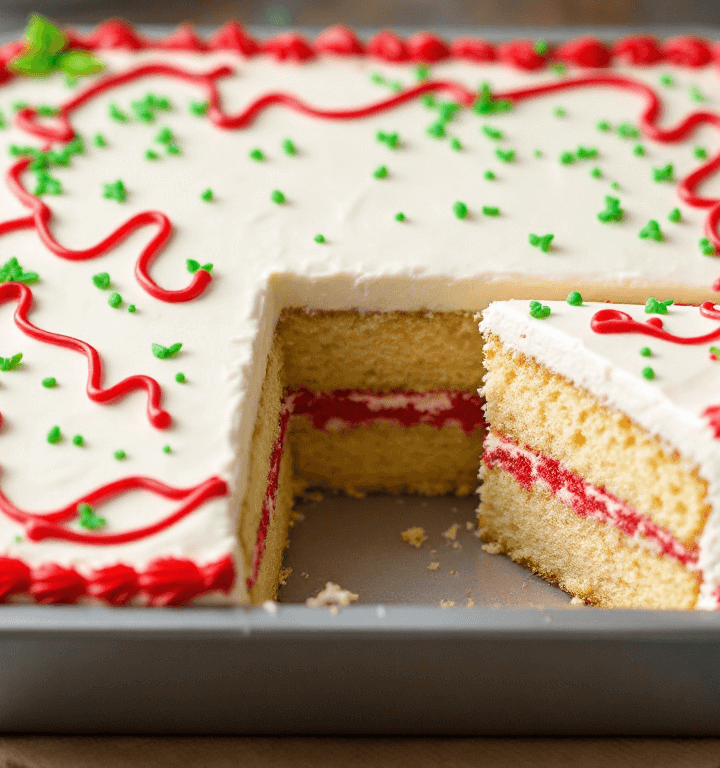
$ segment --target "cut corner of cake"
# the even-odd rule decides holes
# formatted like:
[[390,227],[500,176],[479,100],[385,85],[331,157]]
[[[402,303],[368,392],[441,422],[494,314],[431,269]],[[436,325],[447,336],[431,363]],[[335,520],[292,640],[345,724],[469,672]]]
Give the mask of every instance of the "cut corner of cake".
[[590,604],[615,608],[717,609],[720,596],[720,450],[716,405],[720,386],[720,365],[712,343],[720,337],[720,312],[709,302],[699,307],[649,301],[646,305],[510,301],[493,303],[485,310],[480,326],[483,335],[486,371],[482,391],[486,404],[487,431],[481,467],[479,526],[483,537],[564,590]]

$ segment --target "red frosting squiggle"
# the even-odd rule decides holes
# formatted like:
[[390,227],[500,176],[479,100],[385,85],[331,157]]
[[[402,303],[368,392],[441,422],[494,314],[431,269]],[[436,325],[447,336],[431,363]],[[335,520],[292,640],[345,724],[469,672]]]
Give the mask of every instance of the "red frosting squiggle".
[[[187,516],[208,500],[229,494],[227,484],[220,477],[212,477],[205,481],[189,488],[176,488],[153,478],[138,476],[129,476],[106,484],[54,511],[42,513],[30,513],[14,505],[0,489],[0,513],[23,526],[28,540],[39,541],[48,539],[69,541],[78,544],[98,546],[126,544],[140,540],[167,529]],[[136,490],[140,490],[181,503],[173,513],[149,525],[115,534],[99,533],[85,533],[67,528],[63,525],[78,520],[78,505],[84,503],[96,508],[108,500]]]
[[171,418],[168,412],[160,408],[161,388],[154,378],[143,375],[131,376],[108,388],[102,388],[102,364],[97,350],[88,343],[66,336],[41,329],[30,322],[27,317],[32,306],[33,296],[31,289],[26,285],[15,282],[0,284],[0,304],[13,300],[18,302],[14,315],[15,324],[25,334],[42,342],[71,349],[85,355],[88,361],[88,375],[86,390],[88,397],[95,402],[106,403],[114,401],[135,390],[142,389],[146,391],[148,396],[147,409],[148,419],[156,428],[165,429],[171,425]]
[[[638,333],[682,345],[690,345],[707,344],[720,339],[720,327],[704,335],[692,337],[682,337],[664,330],[662,319],[658,317],[652,317],[644,323],[634,320],[628,313],[615,309],[601,309],[593,315],[590,325],[594,332],[600,334],[611,334]],[[720,320],[720,312],[712,302],[704,302],[699,308],[700,315],[710,319]]]
[[561,494],[560,502],[579,516],[611,525],[633,538],[646,540],[661,554],[676,560],[686,567],[697,569],[698,551],[688,549],[670,532],[603,489],[595,487],[573,472],[560,462],[516,443],[507,437],[495,434],[487,438],[484,448],[483,461],[488,468],[500,467],[511,475],[521,487],[529,491],[536,484],[540,484],[552,492],[556,497]]

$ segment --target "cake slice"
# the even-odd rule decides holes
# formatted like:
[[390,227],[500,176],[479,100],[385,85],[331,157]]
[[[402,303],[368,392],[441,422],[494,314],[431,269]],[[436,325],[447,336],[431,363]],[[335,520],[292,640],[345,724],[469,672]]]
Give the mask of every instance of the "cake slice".
[[479,518],[481,535],[516,560],[590,604],[608,607],[717,608],[720,600],[720,566],[717,541],[720,524],[720,351],[712,347],[720,338],[720,312],[709,302],[701,306],[677,306],[651,298],[644,306],[583,303],[576,292],[565,302],[496,301],[484,311],[480,329],[484,336],[486,373],[483,391],[488,429],[482,461]]

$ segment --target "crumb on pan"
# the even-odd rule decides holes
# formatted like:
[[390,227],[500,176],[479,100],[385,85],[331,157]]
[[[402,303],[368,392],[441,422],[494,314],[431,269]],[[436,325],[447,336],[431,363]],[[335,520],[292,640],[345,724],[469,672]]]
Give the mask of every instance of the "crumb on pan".
[[315,598],[311,597],[306,600],[306,605],[313,608],[325,607],[336,608],[338,605],[347,606],[352,602],[358,600],[358,595],[344,589],[337,584],[331,582],[327,582],[325,587]]
[[419,548],[422,544],[428,538],[425,534],[424,528],[420,527],[411,527],[401,533],[402,540],[414,547]]

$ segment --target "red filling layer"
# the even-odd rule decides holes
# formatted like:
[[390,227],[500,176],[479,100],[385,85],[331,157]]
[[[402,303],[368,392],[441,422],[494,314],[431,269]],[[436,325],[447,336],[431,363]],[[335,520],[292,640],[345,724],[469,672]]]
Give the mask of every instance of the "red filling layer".
[[608,492],[589,483],[556,460],[521,446],[508,438],[490,432],[485,441],[483,461],[489,469],[500,467],[511,475],[522,488],[530,491],[534,485],[540,485],[550,490],[557,499],[579,516],[611,525],[641,542],[649,544],[660,554],[673,558],[685,566],[697,568],[698,551],[685,548],[674,535]]
[[288,394],[281,409],[278,433],[271,456],[267,487],[263,502],[250,574],[246,581],[249,589],[256,584],[265,550],[268,531],[275,509],[281,460],[284,450],[290,416],[309,417],[316,429],[325,429],[329,423],[337,420],[345,426],[354,427],[380,421],[396,423],[406,427],[425,424],[438,428],[457,424],[468,434],[475,434],[484,424],[483,400],[475,393],[454,391],[421,393],[397,391],[379,394],[366,390],[337,390],[331,393],[313,392],[306,389],[300,389]]

